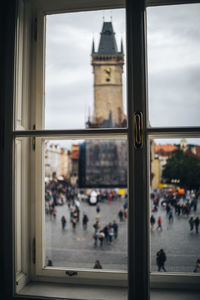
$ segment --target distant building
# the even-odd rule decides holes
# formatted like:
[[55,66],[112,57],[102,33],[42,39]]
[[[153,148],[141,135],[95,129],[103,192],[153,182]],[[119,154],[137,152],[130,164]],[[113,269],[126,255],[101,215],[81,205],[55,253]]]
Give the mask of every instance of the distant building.
[[76,185],[78,183],[79,167],[79,145],[77,144],[73,144],[72,147],[70,158],[71,159],[71,163],[70,178],[70,182],[72,185]]
[[162,175],[163,169],[167,162],[167,160],[171,155],[173,151],[178,150],[178,146],[170,144],[154,144],[153,140],[152,142],[151,153],[151,186],[153,189],[158,188],[159,188],[159,185],[162,181]]
[[69,151],[70,150],[63,148],[60,149],[61,155],[61,176],[65,179],[69,179],[70,177],[71,165],[71,161]]
[[124,57],[123,46],[122,41],[120,51],[118,51],[115,36],[113,29],[112,22],[103,22],[100,40],[98,48],[98,51],[95,51],[95,46],[93,40],[92,51],[92,62],[94,77],[94,115],[88,120],[87,127],[101,127],[105,128],[118,127],[126,127],[126,117],[124,113],[123,104],[122,88],[123,88],[122,78],[124,61]]
[[80,172],[79,185],[82,187],[126,187],[127,185],[127,144],[125,140],[89,140],[82,144],[80,149],[81,151],[80,162]]
[[[112,128],[127,127],[127,119],[123,107],[123,95],[122,91],[123,85],[122,79],[124,59],[123,45],[121,41],[121,50],[118,52],[115,36],[113,29],[112,22],[103,22],[98,51],[95,51],[95,46],[93,41],[92,50],[92,62],[94,78],[94,115],[88,118],[87,127],[92,128]],[[117,140],[113,139],[109,140],[97,140],[93,139],[85,142],[80,146],[79,175],[79,186],[84,187],[127,187],[127,142],[124,140]]]
[[50,178],[48,179],[52,178],[53,173],[56,173],[56,177],[61,176],[61,151],[60,146],[52,143],[50,145],[50,143],[46,141],[44,145],[45,161],[45,177]]
[[187,144],[187,143],[186,139],[182,139],[180,143],[180,149],[184,152],[188,149]]

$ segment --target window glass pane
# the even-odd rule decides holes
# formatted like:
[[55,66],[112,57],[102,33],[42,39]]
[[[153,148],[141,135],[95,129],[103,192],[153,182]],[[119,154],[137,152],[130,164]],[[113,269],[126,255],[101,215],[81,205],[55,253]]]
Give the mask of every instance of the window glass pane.
[[[94,269],[95,262],[99,261],[104,270],[119,270],[123,271],[127,270],[127,219],[128,215],[127,180],[127,143],[125,139],[93,140],[82,141],[44,140],[44,147],[45,205],[45,226],[46,230],[45,243],[45,266],[76,268]],[[96,268],[100,267],[97,262]]]
[[200,240],[199,236],[200,232],[200,205],[199,201],[200,193],[200,139],[195,139],[190,138],[186,139],[152,139],[150,143],[151,147],[150,176],[150,223],[151,245],[151,272],[163,271],[170,272],[200,272],[200,263],[199,258]]
[[112,9],[114,10],[83,12],[52,15],[46,16],[46,55],[45,78],[45,129],[73,129],[94,128],[100,127],[103,128],[126,127],[127,121],[126,105],[125,101],[126,97],[125,66],[125,9]]
[[200,102],[200,53],[200,4],[153,7],[147,9],[147,31],[148,53],[148,73],[149,97],[149,118],[150,126],[200,126],[199,118]]

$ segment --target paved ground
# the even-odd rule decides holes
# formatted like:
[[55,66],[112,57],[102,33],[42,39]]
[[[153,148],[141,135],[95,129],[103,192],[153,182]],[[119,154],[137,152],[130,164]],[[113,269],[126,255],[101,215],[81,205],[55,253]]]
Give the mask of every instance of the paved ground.
[[[127,220],[120,223],[117,216],[120,209],[123,205],[123,199],[117,199],[109,206],[108,202],[100,203],[101,212],[100,225],[102,227],[116,219],[119,224],[119,235],[112,245],[104,245],[103,248],[98,247],[94,249],[92,236],[94,231],[93,224],[95,223],[96,211],[96,206],[90,206],[85,202],[81,202],[80,208],[81,212],[80,217],[80,222],[74,232],[69,221],[69,210],[67,205],[57,207],[57,216],[55,220],[50,220],[50,216],[46,216],[46,256],[52,260],[54,266],[61,267],[77,267],[92,268],[96,260],[99,259],[104,269],[127,270]],[[160,207],[158,211],[153,215],[157,218],[160,214],[163,220],[163,231],[159,231],[155,229],[151,232],[151,270],[156,272],[156,253],[160,248],[164,249],[167,255],[166,269],[170,272],[193,272],[195,261],[200,255],[200,236],[194,232],[190,233],[187,216],[175,216],[173,224],[169,224],[166,215],[165,209]],[[83,230],[81,221],[84,210],[88,214],[89,221],[87,230]],[[61,222],[60,220],[62,215],[66,217],[68,222],[65,230],[61,230]],[[200,203],[196,214],[200,214]]]
[[[98,245],[95,249],[93,245],[94,243],[93,236],[94,231],[93,224],[95,223],[96,213],[96,206],[91,206],[86,202],[81,202],[80,207],[80,220],[75,231],[74,231],[69,223],[69,210],[67,205],[61,206],[57,206],[57,215],[56,220],[50,220],[49,216],[46,217],[46,237],[47,235],[46,244],[46,253],[48,258],[52,259],[54,266],[60,266],[92,268],[96,260],[99,259],[103,267],[103,268],[125,270],[127,269],[127,220],[119,224],[118,213],[124,202],[124,199],[116,199],[110,206],[107,201],[99,204],[101,209],[100,226],[102,228],[110,222],[117,220],[119,228],[118,238],[114,241],[113,245],[109,245],[105,244],[102,248]],[[82,217],[83,211],[87,213],[89,219],[87,231],[82,228]],[[68,222],[65,231],[61,230],[61,218],[64,214]]]

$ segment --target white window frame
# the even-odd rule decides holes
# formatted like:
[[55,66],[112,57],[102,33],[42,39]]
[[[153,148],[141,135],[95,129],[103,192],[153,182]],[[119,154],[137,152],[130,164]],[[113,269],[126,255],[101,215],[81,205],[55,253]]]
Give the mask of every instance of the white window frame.
[[[16,205],[20,205],[25,210],[16,215],[15,220],[17,225],[15,243],[18,248],[16,262],[16,268],[18,272],[16,279],[20,290],[29,280],[69,282],[78,283],[86,283],[95,284],[99,283],[103,285],[109,282],[110,285],[120,285],[125,286],[127,282],[127,274],[112,272],[79,271],[78,278],[67,280],[65,274],[66,268],[60,269],[42,268],[42,235],[37,234],[41,229],[44,219],[42,218],[41,203],[42,188],[39,174],[42,172],[38,162],[42,165],[42,138],[53,138],[67,136],[68,139],[99,138],[127,137],[129,142],[129,198],[134,199],[140,198],[142,203],[134,202],[129,202],[129,237],[133,236],[133,239],[129,240],[129,254],[133,253],[129,258],[129,273],[128,277],[129,291],[129,299],[133,298],[139,290],[147,300],[149,296],[149,258],[147,249],[149,244],[148,229],[148,205],[146,201],[148,193],[148,156],[149,150],[148,139],[166,137],[200,137],[200,128],[148,128],[148,111],[146,98],[146,59],[145,48],[146,40],[145,10],[143,10],[143,1],[135,3],[127,2],[127,35],[128,75],[128,121],[129,129],[89,130],[43,130],[43,109],[44,73],[44,59],[45,55],[43,45],[45,28],[44,23],[44,15],[49,14],[77,11],[91,10],[91,2],[94,9],[123,8],[123,1],[119,0],[109,2],[102,0],[96,0],[94,5],[91,0],[82,1],[78,0],[71,1],[61,0],[45,0],[41,1],[37,0],[33,3],[19,1],[18,30],[16,47],[17,51],[16,83],[17,114],[13,135],[17,140],[18,148],[21,148],[21,156],[16,149],[17,160],[21,167],[25,152],[30,164],[33,178],[27,184],[27,189],[19,192],[16,187],[14,194]],[[166,287],[170,284],[174,287],[184,286],[195,287],[200,283],[200,277],[193,274],[155,274],[151,273],[150,278],[152,287]],[[133,150],[135,126],[133,116],[137,111],[142,111],[144,115],[144,144],[142,150]],[[197,3],[200,1],[148,0],[148,6]],[[38,220],[32,220],[29,228],[29,219],[24,217],[26,209],[29,216],[39,210]],[[33,262],[34,256],[32,250],[36,238],[36,266]],[[23,137],[31,137],[31,142],[23,142]],[[23,230],[19,225],[21,221],[29,230]],[[138,81],[138,73],[141,85],[134,84],[136,76]],[[139,41],[138,48],[134,50],[135,40]],[[24,246],[20,241],[21,234],[25,240]],[[35,185],[41,193],[35,194]],[[32,141],[36,146],[36,152],[32,148]],[[28,111],[29,118],[25,116],[24,111]],[[27,201],[31,193],[31,204]],[[138,242],[137,250],[133,245]],[[32,71],[30,75],[28,71],[29,66]],[[28,172],[24,166],[24,175]],[[141,49],[141,56],[136,52]],[[134,178],[135,187],[131,186]],[[141,264],[136,260],[141,257]],[[27,153],[31,152],[31,160]],[[138,225],[139,218],[143,222]],[[146,291],[141,291],[146,285]],[[140,227],[139,233],[135,230]],[[136,62],[139,56],[140,62]],[[136,217],[134,222],[132,215]],[[103,273],[104,279],[101,280]],[[142,14],[138,14],[139,10]]]

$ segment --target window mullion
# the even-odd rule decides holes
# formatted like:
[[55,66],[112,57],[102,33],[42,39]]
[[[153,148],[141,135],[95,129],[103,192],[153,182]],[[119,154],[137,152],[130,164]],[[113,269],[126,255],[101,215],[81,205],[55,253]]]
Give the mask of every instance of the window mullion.
[[[147,187],[147,160],[146,123],[146,88],[145,69],[146,65],[145,50],[145,1],[127,1],[127,18],[128,64],[128,97],[129,149],[129,177],[128,181],[129,187],[129,299],[135,299],[139,297],[140,299],[145,300],[149,299],[149,274],[148,243],[148,216]],[[135,139],[134,114],[137,112],[142,112],[144,121],[143,146],[139,149],[134,149],[134,137]]]

